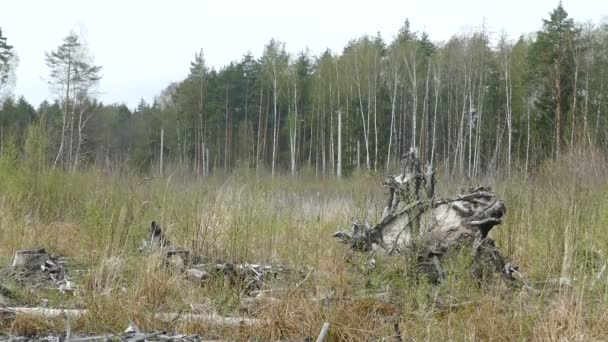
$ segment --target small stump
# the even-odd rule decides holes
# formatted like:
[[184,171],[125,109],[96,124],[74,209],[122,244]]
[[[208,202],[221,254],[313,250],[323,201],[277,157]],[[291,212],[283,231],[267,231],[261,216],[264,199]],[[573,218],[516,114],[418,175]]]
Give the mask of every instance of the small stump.
[[49,254],[43,249],[30,249],[28,250],[20,250],[15,253],[12,265],[13,268],[21,268],[30,270],[39,269],[51,260]]

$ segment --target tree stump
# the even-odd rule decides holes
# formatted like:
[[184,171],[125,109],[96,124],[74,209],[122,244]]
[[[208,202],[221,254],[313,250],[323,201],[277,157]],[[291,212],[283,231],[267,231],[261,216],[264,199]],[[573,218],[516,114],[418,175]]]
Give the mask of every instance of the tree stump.
[[35,269],[39,269],[44,266],[51,260],[49,254],[43,249],[30,249],[26,250],[22,250],[16,251],[14,257],[12,265],[13,268],[22,268],[31,270]]

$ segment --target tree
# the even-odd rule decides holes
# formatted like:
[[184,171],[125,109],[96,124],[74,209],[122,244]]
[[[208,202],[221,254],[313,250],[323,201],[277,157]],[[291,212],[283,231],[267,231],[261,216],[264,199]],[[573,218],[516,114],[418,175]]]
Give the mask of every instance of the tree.
[[9,72],[11,67],[10,62],[13,57],[13,47],[7,44],[7,38],[3,36],[1,27],[0,30],[0,87],[5,84],[8,79]]
[[197,108],[192,111],[198,113],[193,123],[195,140],[194,143],[194,170],[196,174],[201,174],[206,175],[208,170],[206,156],[206,129],[205,104],[204,106],[206,92],[208,68],[207,69],[202,48],[195,56],[195,60],[191,64],[188,80],[196,90],[195,95]]
[[58,93],[63,107],[61,138],[57,154],[53,165],[54,169],[60,159],[66,169],[70,167],[73,157],[77,161],[72,155],[72,144],[70,139],[70,146],[67,161],[65,148],[67,128],[70,123],[70,138],[73,134],[73,128],[76,110],[80,107],[78,129],[81,134],[87,120],[83,120],[84,111],[83,106],[92,87],[96,85],[100,79],[101,67],[90,64],[91,56],[76,33],[71,32],[63,39],[63,43],[55,50],[46,53],[46,63],[50,70],[49,86]]
[[310,73],[311,63],[308,51],[300,53],[295,63],[291,66],[289,75],[291,80],[291,88],[290,93],[292,94],[293,104],[289,106],[289,131],[290,153],[290,165],[291,175],[295,176],[296,172],[297,144],[299,124],[299,112],[302,108],[301,100],[305,94],[307,80]]
[[[537,33],[537,38],[531,49],[530,56],[538,88],[536,106],[544,115],[544,120],[549,120],[553,115],[553,153],[555,157],[559,156],[562,143],[562,123],[564,115],[569,109],[573,87],[572,72],[574,64],[572,48],[572,44],[576,36],[573,19],[569,18],[560,0],[559,6],[550,13],[550,19],[543,19],[543,29]],[[549,122],[542,122],[542,126],[550,126]]]
[[88,51],[81,50],[82,54],[79,59],[75,64],[74,93],[74,110],[78,116],[77,128],[78,132],[78,140],[76,150],[74,154],[72,171],[75,172],[78,166],[80,159],[81,148],[86,139],[84,132],[87,123],[91,117],[94,111],[99,104],[92,96],[91,89],[98,83],[101,78],[101,67],[90,65],[82,60],[89,59]]
[[272,88],[273,102],[273,114],[274,118],[273,125],[273,143],[272,150],[271,173],[274,177],[275,171],[275,167],[277,159],[279,134],[280,128],[280,115],[278,107],[279,94],[289,61],[289,56],[285,49],[285,43],[272,39],[266,46],[262,58],[262,63],[264,67],[266,76],[270,83]]

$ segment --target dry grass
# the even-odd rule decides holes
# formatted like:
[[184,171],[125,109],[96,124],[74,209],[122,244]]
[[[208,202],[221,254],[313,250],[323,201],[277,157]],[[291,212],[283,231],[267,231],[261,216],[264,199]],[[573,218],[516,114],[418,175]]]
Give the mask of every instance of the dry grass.
[[[496,176],[485,179],[508,204],[507,220],[493,234],[502,250],[519,264],[543,292],[539,296],[498,284],[480,288],[462,272],[454,272],[446,283],[434,288],[423,280],[402,276],[409,273],[403,259],[379,259],[377,270],[366,273],[357,265],[365,256],[355,255],[331,239],[331,232],[355,219],[377,220],[385,200],[379,177],[358,176],[340,181],[284,177],[255,177],[244,171],[227,178],[188,179],[171,176],[146,180],[138,175],[109,175],[92,170],[72,175],[44,170],[33,176],[17,161],[0,161],[0,259],[6,265],[17,248],[41,247],[69,258],[71,266],[89,270],[76,279],[81,288],[76,297],[45,293],[32,293],[12,287],[26,304],[39,304],[46,298],[51,304],[89,309],[89,313],[69,324],[72,331],[97,332],[121,332],[132,321],[143,329],[198,333],[208,338],[275,340],[316,335],[324,321],[332,322],[331,339],[350,341],[390,339],[395,333],[394,326],[397,322],[406,340],[559,341],[587,341],[608,339],[608,287],[606,279],[594,280],[599,269],[608,261],[608,183],[606,162],[590,155],[573,154],[557,162],[548,162],[529,180],[517,175],[507,179]],[[238,292],[217,280],[203,288],[164,268],[157,256],[142,257],[136,250],[151,220],[159,221],[174,243],[204,255],[228,260],[281,264],[300,269],[317,270],[297,289],[299,279],[283,279],[275,286],[293,289],[275,295],[280,301],[265,304],[247,314],[271,322],[260,326],[230,329],[193,322],[162,323],[154,318],[156,312],[178,312],[240,314]],[[66,331],[65,320],[48,321],[20,316],[16,320],[2,321],[5,334],[29,334],[44,331]],[[388,288],[392,304],[357,296],[362,290],[382,291]],[[561,277],[575,278],[572,288],[552,288],[544,285],[546,279]],[[452,193],[461,181],[441,179],[440,194]],[[466,255],[453,266],[466,268]],[[333,301],[315,300],[330,294]]]

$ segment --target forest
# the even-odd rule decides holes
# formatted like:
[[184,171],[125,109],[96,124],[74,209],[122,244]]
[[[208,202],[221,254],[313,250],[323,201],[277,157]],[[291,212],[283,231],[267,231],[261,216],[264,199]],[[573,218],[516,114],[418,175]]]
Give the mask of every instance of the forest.
[[608,341],[608,154],[608,22],[575,22],[560,2],[538,23],[538,30],[516,37],[490,30],[486,22],[441,41],[413,29],[407,18],[391,38],[374,33],[350,39],[341,51],[291,52],[286,42],[271,38],[258,57],[249,52],[217,69],[207,64],[205,47],[192,46],[192,59],[183,61],[184,79],[167,84],[152,101],[141,100],[134,109],[125,103],[102,103],[104,65],[95,64],[95,44],[70,31],[43,55],[50,99],[37,104],[13,95],[19,66],[18,42],[0,33],[0,341],[313,341],[458,341]]
[[[54,51],[47,51],[48,81],[56,100],[35,105],[9,96],[2,100],[0,127],[0,150],[31,154],[33,145],[46,164],[72,172],[93,165],[111,170],[129,170],[158,173],[160,165],[192,175],[225,174],[242,167],[271,172],[341,177],[359,170],[375,173],[387,172],[396,166],[400,156],[412,147],[420,148],[423,163],[442,166],[448,174],[468,177],[497,172],[509,174],[515,168],[530,172],[548,158],[554,158],[575,146],[605,148],[608,136],[606,87],[608,66],[608,23],[574,23],[560,3],[540,25],[540,30],[514,39],[503,33],[490,36],[484,25],[452,36],[447,42],[435,42],[424,32],[413,32],[407,19],[391,41],[379,35],[364,36],[348,41],[343,51],[326,51],[315,57],[308,51],[288,53],[286,43],[271,38],[260,57],[247,53],[218,70],[206,66],[204,50],[194,51],[187,78],[170,83],[150,104],[142,100],[136,109],[122,104],[105,104],[96,99],[96,87],[103,74],[103,68],[90,63],[93,52],[74,32],[68,34]],[[9,38],[2,37],[2,80],[6,82],[13,52]]]

